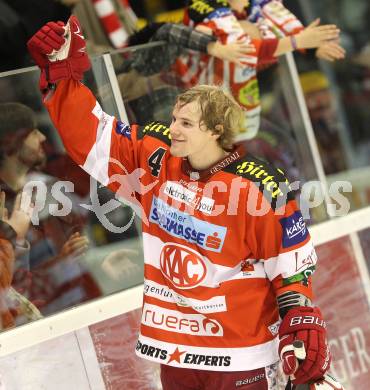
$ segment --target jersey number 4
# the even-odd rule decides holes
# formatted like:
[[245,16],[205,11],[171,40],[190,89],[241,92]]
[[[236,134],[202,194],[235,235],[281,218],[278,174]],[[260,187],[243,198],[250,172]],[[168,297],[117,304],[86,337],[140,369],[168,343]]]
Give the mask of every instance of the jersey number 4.
[[159,175],[160,170],[162,166],[162,162],[166,149],[160,147],[153,152],[148,159],[148,164],[151,168],[151,174],[156,177],[160,176]]

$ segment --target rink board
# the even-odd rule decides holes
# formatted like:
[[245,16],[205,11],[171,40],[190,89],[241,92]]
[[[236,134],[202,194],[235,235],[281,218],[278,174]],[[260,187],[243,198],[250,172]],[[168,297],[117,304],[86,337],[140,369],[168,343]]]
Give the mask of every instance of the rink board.
[[[49,339],[24,349],[19,348],[22,336],[18,337],[18,351],[5,355],[6,343],[11,347],[12,333],[21,329],[8,332],[8,337],[1,336],[2,352],[4,356],[0,358],[1,390],[30,389],[41,389],[53,390],[75,388],[85,390],[155,390],[160,389],[159,369],[157,365],[137,358],[134,352],[140,317],[141,288],[134,291],[136,300],[131,300],[136,309],[80,328],[74,324],[76,330]],[[315,297],[315,302],[320,306],[329,325],[329,340],[333,356],[332,373],[346,385],[346,389],[366,390],[370,381],[370,326],[368,279],[370,257],[370,228],[356,231],[356,227],[352,222],[350,233],[323,243],[322,231],[316,231],[316,226],[311,229],[314,240],[321,243],[316,246],[319,260],[318,267],[313,280]],[[76,311],[65,315],[63,322],[70,322]],[[122,297],[122,309],[125,304]],[[23,328],[23,334],[29,326]],[[54,329],[59,328],[55,323]]]

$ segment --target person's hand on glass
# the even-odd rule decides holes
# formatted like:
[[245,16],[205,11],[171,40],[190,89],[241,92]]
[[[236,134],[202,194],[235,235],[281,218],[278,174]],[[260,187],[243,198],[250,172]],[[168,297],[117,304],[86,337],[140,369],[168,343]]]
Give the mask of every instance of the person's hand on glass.
[[89,241],[87,237],[83,235],[79,232],[74,232],[68,239],[63,246],[59,254],[59,257],[69,261],[75,261],[82,257],[82,256],[86,254],[89,245]]
[[318,59],[322,59],[331,62],[345,58],[346,52],[344,48],[340,45],[339,40],[335,40],[335,41],[324,42],[323,44],[316,49],[316,53],[315,54]]
[[325,25],[320,25],[320,19],[316,19],[303,30],[299,33],[296,36],[297,45],[299,49],[303,49],[316,48],[324,44],[334,40],[338,40],[340,31],[335,24]]
[[248,55],[256,52],[255,46],[251,43],[246,43],[244,37],[242,37],[233,43],[223,44],[221,42],[217,41],[209,43],[207,48],[208,54],[223,60],[232,62],[240,66],[246,66],[243,63],[243,59],[245,60]]
[[139,254],[139,250],[124,248],[112,252],[103,259],[102,265],[102,269],[106,272],[108,276],[115,280],[119,280],[125,277],[129,277],[136,274],[141,271],[140,267],[136,263],[132,261],[131,257],[135,257]]

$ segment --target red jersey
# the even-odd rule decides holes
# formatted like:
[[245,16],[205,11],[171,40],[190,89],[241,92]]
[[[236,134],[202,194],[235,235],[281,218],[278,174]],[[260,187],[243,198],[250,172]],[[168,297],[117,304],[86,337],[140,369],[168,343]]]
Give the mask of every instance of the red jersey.
[[259,5],[255,4],[255,13],[252,17],[259,27],[263,37],[282,37],[299,33],[304,27],[298,18],[286,8],[284,6],[281,0],[274,0],[266,1],[262,0]]
[[45,104],[70,156],[91,175],[121,196],[129,198],[135,209],[140,208],[143,220],[144,270],[144,296],[140,334],[136,350],[138,355],[156,362],[180,367],[222,371],[238,371],[264,367],[278,360],[277,341],[279,319],[276,297],[286,291],[297,291],[311,298],[310,274],[315,268],[316,255],[308,232],[283,173],[236,148],[225,158],[203,172],[193,170],[186,159],[172,156],[169,151],[171,143],[169,127],[162,123],[154,122],[144,126],[123,124],[104,112],[90,91],[80,83],[72,80],[63,80]]

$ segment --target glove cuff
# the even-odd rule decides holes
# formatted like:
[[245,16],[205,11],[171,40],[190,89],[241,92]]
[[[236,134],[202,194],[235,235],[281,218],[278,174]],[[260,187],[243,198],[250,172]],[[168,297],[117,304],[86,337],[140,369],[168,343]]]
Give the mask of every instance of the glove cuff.
[[279,309],[279,313],[281,318],[284,318],[288,311],[294,308],[305,306],[311,307],[312,305],[311,301],[309,298],[302,294],[298,292],[294,291],[287,291],[277,297],[277,301]]
[[71,78],[78,81],[82,81],[84,72],[88,70],[91,66],[88,56],[85,54],[80,57],[76,58],[68,58],[61,61],[57,61],[49,63],[47,79],[50,83],[55,83],[60,80],[65,79],[69,79]]

